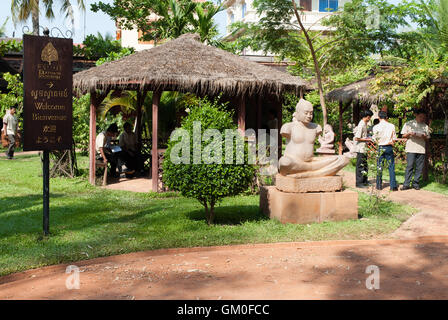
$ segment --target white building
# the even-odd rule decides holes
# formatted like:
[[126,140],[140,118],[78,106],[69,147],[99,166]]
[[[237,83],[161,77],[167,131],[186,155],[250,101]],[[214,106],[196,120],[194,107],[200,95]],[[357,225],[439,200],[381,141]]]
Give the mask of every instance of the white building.
[[[304,10],[301,15],[301,19],[305,27],[313,31],[329,31],[328,27],[322,26],[321,21],[326,17],[331,15],[346,3],[351,0],[300,0],[300,6],[304,8]],[[235,22],[240,22],[255,23],[259,21],[260,17],[253,6],[253,0],[232,0],[227,9],[227,36],[229,36],[229,26]],[[249,59],[261,62],[273,62],[274,58],[270,55],[265,55],[261,52],[254,52],[247,50],[242,54]],[[297,23],[295,16],[292,22]]]

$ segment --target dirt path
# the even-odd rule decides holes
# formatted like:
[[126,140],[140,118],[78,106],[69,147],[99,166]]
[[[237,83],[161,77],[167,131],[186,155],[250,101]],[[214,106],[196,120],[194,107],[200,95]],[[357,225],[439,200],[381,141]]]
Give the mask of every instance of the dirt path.
[[[79,268],[80,290],[67,290],[66,281],[70,275],[65,273],[67,265],[53,266],[24,272],[0,278],[0,299],[219,299],[448,299],[448,197],[425,191],[411,191],[391,193],[384,191],[391,200],[410,205],[421,210],[391,235],[396,238],[421,238],[404,240],[336,241],[233,246],[223,247],[161,250],[144,252],[73,263]],[[370,275],[365,272],[368,266],[378,266],[380,289],[371,291],[366,288],[366,280]],[[345,173],[346,185],[353,186],[353,174]],[[419,237],[423,235],[432,235],[432,237]]]
[[[387,196],[387,199],[403,204],[410,205],[420,211],[413,216],[391,235],[392,238],[409,239],[424,236],[448,235],[448,197],[438,193],[422,190],[409,190],[405,191],[391,192],[387,188],[379,194]],[[344,172],[344,182],[346,186],[355,187],[355,174],[350,172]]]
[[[49,267],[0,278],[0,299],[210,299],[438,299],[448,299],[448,236],[430,239],[410,240],[346,241],[293,243],[152,251],[85,261],[77,264],[80,270],[80,290],[70,290],[66,289],[66,265]],[[377,266],[379,270],[379,290],[370,291],[366,287],[366,280],[371,275],[366,273],[366,268],[371,265]]]

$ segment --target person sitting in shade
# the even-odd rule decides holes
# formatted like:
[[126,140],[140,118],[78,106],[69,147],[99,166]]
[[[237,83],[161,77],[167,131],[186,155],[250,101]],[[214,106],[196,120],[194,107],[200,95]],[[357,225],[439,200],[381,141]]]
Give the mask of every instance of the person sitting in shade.
[[110,163],[111,171],[111,177],[118,177],[117,168],[119,156],[118,152],[112,152],[112,147],[111,142],[118,134],[118,126],[114,123],[109,126],[105,132],[104,131],[99,134],[96,139],[96,159],[104,162],[105,164]]
[[128,170],[125,174],[133,174],[137,170],[141,170],[142,168],[141,157],[138,146],[136,134],[132,131],[132,125],[129,123],[125,123],[123,127],[124,131],[122,133],[119,138],[119,145],[122,149],[121,158],[125,163]]
[[368,128],[367,126],[373,115],[373,112],[369,110],[364,110],[360,113],[362,118],[357,126],[354,131],[355,150],[357,155],[356,168],[356,188],[364,188],[368,186],[368,174],[367,151],[367,143],[372,142],[372,139],[368,137]]
[[402,129],[401,133],[406,140],[407,138],[406,147],[406,155],[407,165],[405,175],[405,180],[401,190],[406,190],[411,189],[411,182],[413,177],[412,187],[418,191],[420,188],[420,182],[425,161],[426,151],[426,143],[430,137],[430,127],[425,123],[426,119],[426,112],[421,109],[415,110],[415,119],[406,123]]
[[378,143],[377,175],[376,180],[376,186],[377,190],[382,190],[382,172],[384,165],[387,160],[389,170],[390,180],[390,191],[398,191],[395,173],[395,166],[394,151],[393,147],[396,139],[397,139],[396,133],[394,125],[388,122],[388,116],[386,111],[380,111],[379,114],[380,123],[373,128],[373,140]]

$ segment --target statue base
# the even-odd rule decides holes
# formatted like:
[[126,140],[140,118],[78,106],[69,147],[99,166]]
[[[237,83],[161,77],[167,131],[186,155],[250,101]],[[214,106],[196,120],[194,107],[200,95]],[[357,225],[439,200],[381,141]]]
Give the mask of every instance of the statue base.
[[341,191],[343,187],[343,180],[341,176],[331,176],[325,177],[309,178],[299,179],[281,175],[277,173],[275,180],[277,189],[283,192],[294,193],[324,192],[330,192]]
[[318,223],[329,221],[337,221],[354,220],[358,219],[358,193],[353,191],[314,193],[292,193],[282,192],[273,186],[271,187],[261,187],[260,192],[260,208],[265,215],[272,219],[276,219],[283,223],[301,224]]

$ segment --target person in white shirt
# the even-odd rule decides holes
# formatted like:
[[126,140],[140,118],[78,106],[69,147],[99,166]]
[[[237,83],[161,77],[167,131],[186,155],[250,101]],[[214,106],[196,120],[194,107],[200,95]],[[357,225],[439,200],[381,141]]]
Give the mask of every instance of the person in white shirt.
[[6,114],[4,118],[3,119],[3,130],[5,135],[8,139],[9,144],[6,153],[7,158],[11,160],[12,159],[14,159],[14,155],[18,125],[18,121],[16,116],[15,115],[16,111],[16,107],[12,107]]
[[380,111],[379,114],[380,123],[373,128],[373,139],[378,145],[377,175],[376,180],[376,186],[377,190],[382,190],[382,171],[384,166],[384,162],[387,162],[388,164],[390,179],[390,191],[398,191],[395,173],[395,167],[394,152],[393,148],[395,141],[397,138],[395,128],[395,126],[387,121],[388,117],[386,111]]
[[[412,187],[418,191],[420,188],[420,182],[422,175],[426,153],[426,143],[430,137],[430,127],[425,123],[426,119],[426,112],[421,109],[415,111],[415,120],[410,121],[405,124],[401,131],[403,138],[407,139],[406,145],[407,165],[405,175],[405,181],[401,190],[406,190],[411,189],[411,182],[413,175],[414,177]],[[414,165],[415,167],[415,174],[414,171]]]
[[110,125],[107,130],[102,132],[97,136],[95,145],[96,149],[96,159],[104,162],[105,164],[110,163],[111,169],[111,177],[118,177],[117,171],[118,157],[119,155],[111,151],[111,140],[117,136],[118,132],[118,127],[115,123]]
[[364,188],[368,186],[368,173],[367,152],[367,148],[366,143],[372,142],[372,138],[368,138],[368,129],[367,125],[373,116],[373,112],[369,110],[365,110],[360,113],[362,118],[358,125],[354,130],[355,152],[357,153],[356,170],[356,188]]

